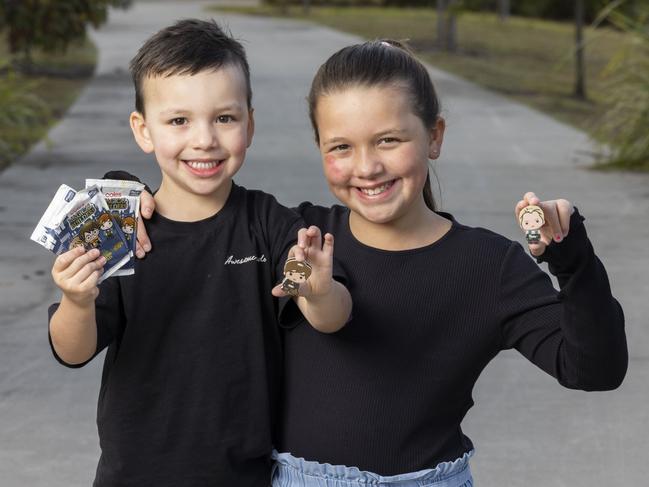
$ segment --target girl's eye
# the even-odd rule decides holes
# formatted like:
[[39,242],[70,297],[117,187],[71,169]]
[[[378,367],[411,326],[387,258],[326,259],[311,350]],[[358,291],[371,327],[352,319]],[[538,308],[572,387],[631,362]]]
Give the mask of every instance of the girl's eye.
[[183,125],[187,123],[187,119],[184,117],[179,117],[171,119],[169,123],[174,126],[176,126]]
[[230,115],[221,115],[217,117],[217,122],[220,123],[229,123],[233,121],[234,121],[234,117]]
[[391,137],[385,137],[380,139],[379,140],[379,144],[389,144],[398,142],[398,139]]

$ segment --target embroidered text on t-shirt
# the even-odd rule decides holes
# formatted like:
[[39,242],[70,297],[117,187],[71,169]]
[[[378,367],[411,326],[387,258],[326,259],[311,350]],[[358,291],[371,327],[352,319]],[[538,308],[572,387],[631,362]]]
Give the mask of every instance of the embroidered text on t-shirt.
[[224,263],[224,265],[233,264],[243,264],[256,261],[259,262],[268,262],[264,254],[260,256],[256,256],[254,255],[236,259],[233,255],[229,256]]

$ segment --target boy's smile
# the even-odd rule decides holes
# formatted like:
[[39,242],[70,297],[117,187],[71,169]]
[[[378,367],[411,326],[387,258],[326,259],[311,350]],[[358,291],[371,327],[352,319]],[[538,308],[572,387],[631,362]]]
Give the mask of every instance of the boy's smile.
[[246,151],[251,142],[254,128],[252,111],[248,109],[244,75],[238,67],[229,65],[216,70],[202,71],[193,75],[185,74],[145,78],[143,85],[145,114],[134,112],[131,116],[131,125],[138,144],[146,152],[154,152],[162,173],[162,182],[156,198],[160,212],[171,219],[194,220],[206,218],[218,212],[229,196],[232,178],[243,164]]

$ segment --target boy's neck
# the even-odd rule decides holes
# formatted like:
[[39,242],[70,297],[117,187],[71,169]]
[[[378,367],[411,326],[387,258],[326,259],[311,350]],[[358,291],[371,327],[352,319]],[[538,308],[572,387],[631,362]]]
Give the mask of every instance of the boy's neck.
[[203,220],[209,218],[219,212],[224,206],[231,192],[233,183],[230,180],[217,194],[203,195],[198,195],[177,190],[170,185],[166,185],[164,179],[154,198],[156,205],[156,212],[170,220],[182,222],[193,222]]

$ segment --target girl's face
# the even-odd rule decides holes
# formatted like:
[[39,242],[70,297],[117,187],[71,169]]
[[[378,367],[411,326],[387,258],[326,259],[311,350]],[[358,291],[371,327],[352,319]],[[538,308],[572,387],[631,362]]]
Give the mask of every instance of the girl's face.
[[320,149],[323,159],[324,173],[332,193],[358,217],[367,222],[377,224],[394,223],[417,212],[427,211],[422,193],[428,172],[428,159],[436,159],[439,155],[444,129],[444,121],[440,118],[432,130],[426,128],[420,118],[413,112],[410,99],[404,88],[391,85],[369,87],[354,86],[320,97],[317,104],[316,121],[320,137]]

